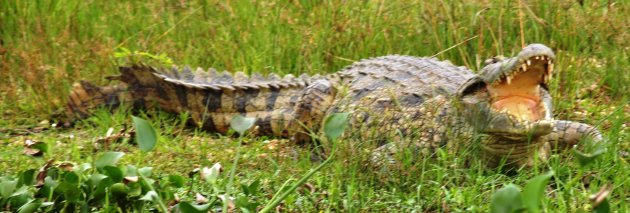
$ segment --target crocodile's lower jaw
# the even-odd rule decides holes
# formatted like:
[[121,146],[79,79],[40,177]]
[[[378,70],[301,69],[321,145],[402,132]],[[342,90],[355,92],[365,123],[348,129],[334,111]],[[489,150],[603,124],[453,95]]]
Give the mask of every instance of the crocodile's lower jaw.
[[512,169],[518,169],[524,167],[532,167],[537,162],[545,162],[550,154],[550,149],[549,144],[538,138],[530,140],[531,141],[525,140],[524,142],[518,141],[514,141],[507,139],[499,139],[491,136],[486,142],[481,145],[482,155],[487,162],[489,167],[494,167],[503,166],[503,168]]

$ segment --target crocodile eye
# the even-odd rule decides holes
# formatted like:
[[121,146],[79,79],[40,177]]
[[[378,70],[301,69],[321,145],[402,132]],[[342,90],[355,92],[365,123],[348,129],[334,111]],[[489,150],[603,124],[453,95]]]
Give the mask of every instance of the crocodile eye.
[[492,64],[502,61],[506,58],[506,57],[499,55],[500,56],[496,56],[488,59],[484,61],[484,65],[487,65],[485,66]]

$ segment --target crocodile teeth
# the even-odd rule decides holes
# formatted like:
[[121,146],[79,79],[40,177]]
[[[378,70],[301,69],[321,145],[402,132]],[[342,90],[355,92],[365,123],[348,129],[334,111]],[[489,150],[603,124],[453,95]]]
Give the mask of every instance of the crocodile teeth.
[[527,71],[527,65],[526,64],[522,64],[522,67],[523,71]]
[[540,60],[540,56],[536,56],[535,58],[536,60]]
[[512,83],[511,82],[512,76],[508,76],[507,78],[506,76],[507,83],[508,85]]
[[549,75],[547,74],[548,75],[544,75],[544,82],[549,82]]
[[[526,62],[529,67],[531,64],[531,60],[527,60]],[[537,59],[538,59],[538,58],[537,57]]]

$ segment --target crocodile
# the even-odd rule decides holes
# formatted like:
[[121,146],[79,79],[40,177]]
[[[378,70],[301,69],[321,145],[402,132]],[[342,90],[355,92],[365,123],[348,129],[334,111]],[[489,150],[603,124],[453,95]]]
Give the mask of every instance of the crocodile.
[[513,57],[494,57],[485,61],[485,66],[476,74],[468,68],[430,57],[391,55],[361,60],[335,73],[327,75],[286,75],[282,77],[275,74],[264,76],[254,73],[249,77],[241,71],[234,74],[224,71],[172,67],[166,68],[137,63],[120,68],[120,75],[111,77],[122,82],[116,85],[98,87],[84,81],[75,84],[66,107],[69,120],[85,117],[96,107],[103,106],[114,108],[124,104],[150,109],[158,109],[173,113],[189,113],[190,122],[204,130],[226,134],[234,114],[256,118],[254,134],[287,138],[303,143],[311,140],[313,132],[318,133],[325,116],[338,112],[350,112],[349,129],[344,136],[383,144],[372,153],[375,160],[394,162],[393,155],[406,149],[422,155],[434,153],[438,149],[456,150],[463,145],[474,143],[479,145],[482,158],[487,160],[489,165],[496,166],[501,162],[517,167],[531,166],[536,159],[546,160],[552,151],[574,146],[587,137],[594,141],[601,141],[602,137],[597,128],[583,123],[554,119],[548,84],[553,75],[555,56],[551,49],[541,44],[529,44]]

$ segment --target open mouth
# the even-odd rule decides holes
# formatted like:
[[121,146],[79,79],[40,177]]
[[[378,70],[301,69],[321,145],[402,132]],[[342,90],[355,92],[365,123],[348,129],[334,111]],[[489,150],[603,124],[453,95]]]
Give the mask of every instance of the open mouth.
[[493,109],[498,112],[507,114],[519,121],[535,122],[544,119],[548,110],[542,100],[542,94],[541,87],[545,88],[552,75],[553,67],[553,57],[544,54],[540,55],[535,55],[525,59],[521,59],[518,63],[514,63],[509,71],[504,73],[495,81],[487,86],[491,96],[491,104]]

